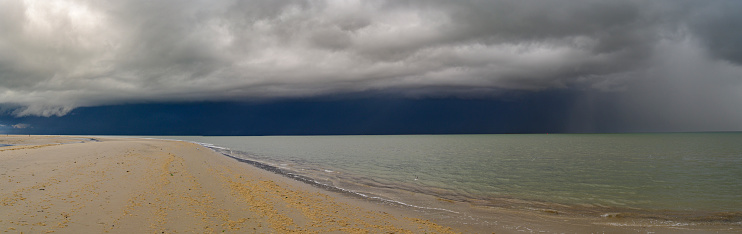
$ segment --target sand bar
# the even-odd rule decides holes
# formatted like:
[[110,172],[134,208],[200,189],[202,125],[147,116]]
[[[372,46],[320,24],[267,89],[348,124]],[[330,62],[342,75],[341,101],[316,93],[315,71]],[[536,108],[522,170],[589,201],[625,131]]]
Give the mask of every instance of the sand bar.
[[96,138],[49,136],[0,136],[0,144],[14,145],[0,148],[0,231],[14,233],[220,233],[399,233],[452,233],[457,231],[417,217],[396,214],[353,202],[331,193],[240,163],[193,143],[173,141],[117,138]]

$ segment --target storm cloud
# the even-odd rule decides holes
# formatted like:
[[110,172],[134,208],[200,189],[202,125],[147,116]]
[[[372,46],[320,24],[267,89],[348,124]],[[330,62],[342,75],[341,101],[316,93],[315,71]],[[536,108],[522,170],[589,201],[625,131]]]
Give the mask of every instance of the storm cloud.
[[[517,0],[485,1],[277,0],[235,1],[141,1],[29,0],[0,2],[0,102],[6,112],[18,116],[61,116],[78,107],[128,103],[202,101],[236,101],[389,91],[402,96],[495,96],[512,91],[575,90],[588,93],[610,93],[614,109],[631,118],[661,121],[666,116],[683,115],[677,124],[702,126],[713,121],[712,128],[742,127],[742,67],[742,4],[737,1],[664,1],[636,0],[614,1],[582,0],[527,1]],[[577,99],[573,112],[606,111],[600,104]],[[683,113],[698,113],[698,110],[720,114],[714,121]],[[577,123],[575,129],[591,128]]]

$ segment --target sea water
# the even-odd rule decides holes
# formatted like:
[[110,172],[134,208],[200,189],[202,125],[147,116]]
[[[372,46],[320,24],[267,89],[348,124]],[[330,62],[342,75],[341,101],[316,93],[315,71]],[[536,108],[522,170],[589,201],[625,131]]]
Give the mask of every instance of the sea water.
[[318,183],[364,196],[416,207],[444,209],[432,204],[409,198],[411,194],[424,194],[444,200],[476,206],[547,210],[588,215],[606,215],[612,212],[630,212],[642,216],[666,219],[704,220],[739,223],[742,217],[742,133],[672,133],[668,134],[538,134],[516,135],[405,135],[383,136],[239,136],[217,137],[162,137],[200,142],[232,157],[241,158],[277,168],[287,173],[308,178]]

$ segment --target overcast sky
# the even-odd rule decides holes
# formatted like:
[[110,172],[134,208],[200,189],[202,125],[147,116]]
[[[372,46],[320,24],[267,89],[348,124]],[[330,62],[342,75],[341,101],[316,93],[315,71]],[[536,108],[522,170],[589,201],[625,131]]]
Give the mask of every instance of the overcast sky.
[[[627,128],[641,130],[742,130],[742,0],[687,1],[677,0],[550,0],[458,1],[416,0],[255,0],[249,1],[175,0],[142,1],[56,0],[0,0],[0,110],[4,115],[18,118],[35,116],[50,117],[64,116],[77,108],[121,104],[243,101],[367,93],[383,93],[405,98],[505,99],[512,93],[540,93],[553,91],[579,93],[564,110],[572,115],[572,128],[590,131],[592,121],[609,111],[613,118],[622,119]],[[7,127],[21,123],[0,123]]]

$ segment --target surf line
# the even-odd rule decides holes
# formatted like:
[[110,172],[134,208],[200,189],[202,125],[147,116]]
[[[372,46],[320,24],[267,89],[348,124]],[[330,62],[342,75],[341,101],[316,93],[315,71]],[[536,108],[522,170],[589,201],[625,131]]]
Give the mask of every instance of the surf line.
[[358,192],[347,189],[329,185],[319,182],[309,177],[282,170],[281,168],[241,157],[235,156],[233,150],[223,147],[216,146],[212,144],[207,143],[193,142],[213,151],[234,159],[240,162],[249,164],[261,169],[293,179],[325,190],[335,192],[346,194],[366,199],[377,200],[382,202],[391,203],[418,209],[433,210],[448,212],[456,214],[460,214],[460,212],[455,211],[442,208],[419,206],[385,198],[376,196],[371,196]]

